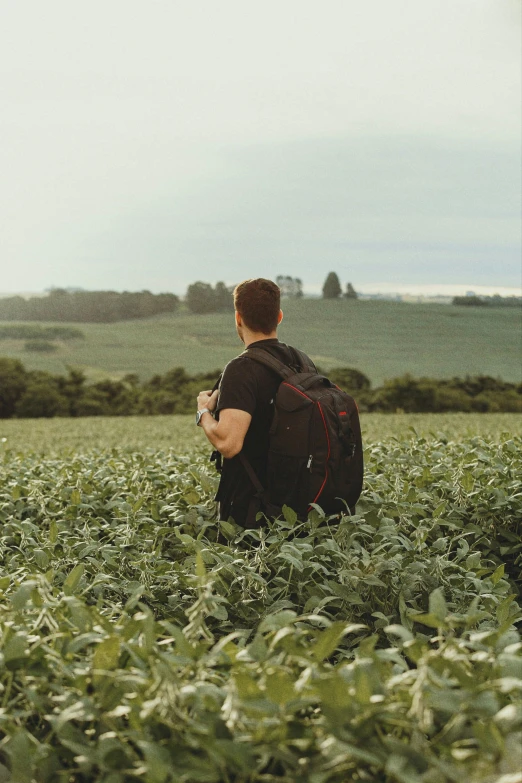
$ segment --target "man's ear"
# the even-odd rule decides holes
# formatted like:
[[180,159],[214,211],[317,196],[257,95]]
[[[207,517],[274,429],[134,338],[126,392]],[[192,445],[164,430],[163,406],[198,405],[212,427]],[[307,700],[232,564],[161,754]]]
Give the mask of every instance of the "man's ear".
[[236,310],[235,313],[235,317],[236,325],[238,326],[242,326],[242,321],[240,313]]
[[278,325],[282,322],[283,318],[283,312],[284,311],[280,310],[278,316],[278,322],[277,320]]

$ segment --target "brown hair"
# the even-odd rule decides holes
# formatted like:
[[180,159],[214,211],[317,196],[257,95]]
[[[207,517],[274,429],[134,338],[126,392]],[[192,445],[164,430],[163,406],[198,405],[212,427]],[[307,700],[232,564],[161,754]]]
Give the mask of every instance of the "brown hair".
[[237,285],[234,291],[234,302],[235,308],[239,313],[248,329],[265,334],[270,334],[277,328],[280,308],[280,289],[274,282],[263,278],[245,280]]

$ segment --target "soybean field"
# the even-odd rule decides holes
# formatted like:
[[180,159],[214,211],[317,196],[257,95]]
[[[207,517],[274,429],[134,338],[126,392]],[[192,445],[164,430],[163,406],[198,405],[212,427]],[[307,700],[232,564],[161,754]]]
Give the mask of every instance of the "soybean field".
[[311,783],[522,783],[522,645],[519,634],[522,549],[522,417],[514,415],[392,416],[363,414],[366,470],[365,489],[355,515],[333,521],[317,508],[300,524],[291,508],[261,530],[244,531],[232,521],[217,523],[213,499],[218,479],[208,459],[208,447],[190,417],[86,420],[4,421],[0,428],[0,781],[19,783]]

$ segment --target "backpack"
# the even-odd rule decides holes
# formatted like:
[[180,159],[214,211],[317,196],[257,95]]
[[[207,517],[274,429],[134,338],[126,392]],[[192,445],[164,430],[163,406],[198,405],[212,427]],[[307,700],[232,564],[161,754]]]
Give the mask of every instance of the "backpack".
[[309,364],[306,355],[293,349],[299,360],[299,367],[289,367],[261,348],[253,346],[246,349],[242,354],[264,365],[278,374],[281,380],[274,402],[274,414],[270,431],[266,487],[262,485],[245,455],[241,452],[239,457],[256,490],[248,515],[247,525],[255,524],[256,515],[259,510],[269,516],[278,516],[284,504],[293,509],[300,519],[305,519],[315,503],[327,514],[346,512],[354,513],[356,503],[361,493],[363,478],[363,458],[361,434],[357,405],[352,397],[343,391]]

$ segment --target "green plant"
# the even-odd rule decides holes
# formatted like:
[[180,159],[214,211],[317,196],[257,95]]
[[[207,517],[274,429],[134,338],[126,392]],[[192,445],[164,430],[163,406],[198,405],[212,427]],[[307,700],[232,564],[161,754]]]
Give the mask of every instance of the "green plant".
[[521,616],[518,600],[522,497],[522,438],[505,436],[487,440],[475,436],[457,442],[441,436],[425,438],[399,426],[399,437],[371,441],[366,450],[367,486],[357,516],[326,520],[318,508],[299,526],[292,509],[260,531],[243,531],[232,523],[216,523],[213,500],[217,478],[195,440],[188,453],[111,447],[48,455],[8,448],[0,459],[0,778],[11,782],[146,783],[344,783],[351,780],[390,783],[513,783],[519,771],[522,722],[522,644],[516,628]]

